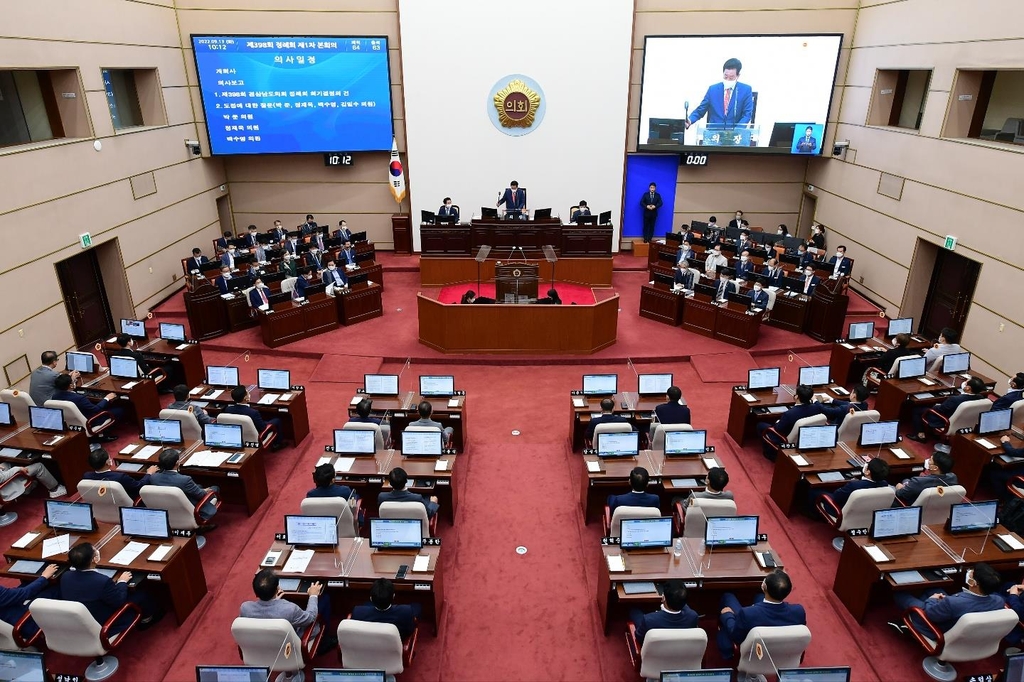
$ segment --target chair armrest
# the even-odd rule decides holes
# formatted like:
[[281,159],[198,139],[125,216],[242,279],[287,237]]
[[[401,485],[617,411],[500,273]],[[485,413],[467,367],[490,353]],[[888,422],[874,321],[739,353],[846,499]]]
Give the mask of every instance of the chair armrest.
[[631,662],[631,666],[637,671],[639,671],[641,660],[640,652],[641,648],[636,636],[636,627],[634,623],[630,621],[627,624],[627,629],[625,635],[627,650]]
[[936,416],[944,425],[941,429],[928,425],[926,420],[922,422],[927,428],[940,433],[945,433],[949,427],[949,419],[934,409],[929,409],[924,413],[923,418],[930,414]]
[[437,537],[437,523],[438,515],[436,512],[433,517],[428,518],[428,528],[431,537]]
[[22,629],[24,626],[32,617],[30,612],[27,611],[14,625],[13,630],[13,637],[15,642],[19,648],[24,649],[31,646],[35,646],[43,636],[42,630],[37,628],[36,634],[27,639],[25,638]]
[[817,499],[816,506],[818,510],[829,524],[835,529],[839,528],[842,524],[842,510],[836,504],[832,498],[828,495],[822,495]]
[[673,510],[675,530],[677,536],[682,536],[685,525],[685,510],[682,502],[676,502]]
[[273,424],[268,423],[265,427],[259,434],[259,441],[262,446],[267,446],[274,442],[277,438],[279,434]]
[[1018,475],[1011,478],[1007,483],[1007,490],[1016,497],[1024,499],[1024,476]]
[[89,433],[99,433],[115,423],[115,418],[113,414],[106,410],[102,410],[86,421],[86,428]]
[[157,367],[152,369],[146,376],[157,384],[159,384],[166,380],[168,377],[167,373],[161,368]]
[[866,378],[869,383],[878,384],[884,379],[886,378],[887,374],[880,367],[869,367],[865,373]]
[[[100,640],[105,650],[109,651],[121,641],[126,634],[138,624],[142,617],[142,609],[136,604],[130,601],[126,603],[107,619],[102,628],[100,634]],[[135,615],[130,624],[115,636],[116,641],[111,644],[110,637],[110,630],[119,619],[129,611],[135,611]]]
[[763,441],[773,448],[777,450],[779,449],[779,444],[768,437],[770,433],[778,437],[782,443],[788,443],[788,439],[776,430],[775,426],[771,426],[763,432],[762,437]]
[[362,512],[362,498],[355,499],[355,504],[352,510],[354,523],[357,529],[361,529],[360,516]]
[[[203,496],[194,506],[194,517],[197,524],[201,526],[205,523],[200,514],[200,511],[203,506],[212,499],[216,498],[218,493],[212,490],[208,490]],[[221,503],[219,499],[218,499],[215,506],[219,509]]]
[[[306,630],[301,639],[301,658],[307,664],[315,657],[325,633],[327,626],[318,614],[315,620]],[[309,646],[312,642],[312,647]]]
[[606,537],[610,535],[611,513],[610,506],[607,504],[605,504],[603,510],[603,526],[604,534]]
[[[944,647],[944,639],[943,632],[939,630],[936,626],[929,621],[923,609],[915,606],[907,610],[903,615],[903,621],[907,626],[910,633],[926,651],[930,655],[937,655]],[[936,642],[934,647],[928,642],[922,634],[917,631],[912,622],[911,617],[916,615],[935,638]]]
[[403,642],[403,653],[404,665],[407,667],[411,666],[415,652],[415,646],[417,641],[419,629],[418,624],[417,624],[413,632],[407,641]]

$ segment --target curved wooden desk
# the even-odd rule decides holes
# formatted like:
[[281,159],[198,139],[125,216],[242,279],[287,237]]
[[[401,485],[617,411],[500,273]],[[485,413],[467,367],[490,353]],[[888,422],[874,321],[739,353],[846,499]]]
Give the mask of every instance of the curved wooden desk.
[[419,293],[418,298],[419,342],[444,353],[525,353],[550,354],[592,353],[616,343],[619,295],[592,305],[546,305],[512,304],[477,305],[444,304]]

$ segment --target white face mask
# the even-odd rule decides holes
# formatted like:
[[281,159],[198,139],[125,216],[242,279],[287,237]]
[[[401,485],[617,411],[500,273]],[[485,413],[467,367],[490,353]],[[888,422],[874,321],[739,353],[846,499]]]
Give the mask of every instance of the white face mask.
[[760,292],[762,289],[763,288],[759,285],[755,285],[754,287],[754,291]]
[[730,89],[734,87],[736,83],[736,81],[723,78],[723,84],[726,89]]
[[741,262],[745,262],[749,259],[748,258],[747,256],[741,256]]
[[336,268],[336,266],[332,265],[328,267],[328,269],[333,272]]
[[813,271],[805,271],[805,273],[806,277],[810,278],[813,274]]
[[835,255],[836,255],[836,258],[841,259],[843,258],[845,254],[842,252],[837,251]]
[[225,280],[230,279],[231,276],[230,273],[223,273],[223,275],[222,275]]

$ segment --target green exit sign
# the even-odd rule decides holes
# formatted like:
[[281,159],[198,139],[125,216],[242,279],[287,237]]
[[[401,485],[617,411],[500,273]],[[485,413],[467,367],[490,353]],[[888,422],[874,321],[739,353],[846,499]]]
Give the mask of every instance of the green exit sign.
[[94,244],[90,233],[87,232],[79,235],[80,244],[81,248],[85,249],[90,247]]
[[957,238],[953,236],[947,235],[944,242],[943,247],[948,250],[952,251],[955,250],[957,243]]

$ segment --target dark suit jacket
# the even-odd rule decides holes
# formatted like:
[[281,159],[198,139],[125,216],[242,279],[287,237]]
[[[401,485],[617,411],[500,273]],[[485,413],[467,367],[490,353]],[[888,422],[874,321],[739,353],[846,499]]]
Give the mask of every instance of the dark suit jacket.
[[852,406],[857,411],[864,411],[868,409],[866,402],[838,401],[834,401],[830,404],[823,404],[822,409],[830,424],[841,424]]
[[228,286],[228,281],[221,275],[216,278],[215,282],[218,288],[222,294],[229,293]]
[[[839,276],[846,276],[850,274],[852,270],[852,261],[848,258],[844,257],[840,265]],[[837,260],[837,256],[832,256],[828,262],[829,266],[834,270]]]
[[800,292],[805,293],[809,296],[813,294],[816,287],[820,282],[820,278],[815,275],[812,275],[809,288],[806,284],[806,276],[802,278],[801,277],[802,285]]
[[617,495],[610,495],[608,498],[608,505],[612,514],[613,514],[616,508],[622,506],[634,506],[659,508],[660,502],[658,495],[651,493],[640,493],[632,491],[628,493]]
[[[651,215],[656,216],[663,204],[663,200],[659,192],[654,192],[653,201],[649,190],[640,197],[640,204],[644,211],[644,215]],[[646,206],[653,204],[656,208],[652,211],[647,211]]]
[[694,274],[688,270],[683,270],[675,267],[674,272],[674,283],[683,285],[684,289],[690,290],[694,288]]
[[228,247],[228,239],[224,237],[221,237],[216,240],[216,246],[225,251]]
[[520,187],[514,191],[510,188],[506,188],[502,197],[498,203],[500,205],[505,204],[507,210],[522,210],[526,205],[526,190]]
[[415,628],[416,622],[411,606],[392,604],[390,608],[385,611],[380,611],[370,603],[354,607],[352,611],[352,619],[366,622],[389,623],[396,626],[403,640],[411,636]]
[[314,266],[318,272],[319,271],[325,268],[323,257],[320,253],[314,254],[311,252],[307,252],[304,257],[304,264],[307,266]]
[[923,608],[929,621],[942,631],[946,632],[956,624],[960,617],[968,613],[972,613],[993,611],[1004,608],[1006,602],[1002,594],[992,594],[983,596],[967,593],[962,591],[948,596],[942,599],[926,599]]
[[49,582],[46,578],[40,577],[30,583],[19,588],[7,587],[0,587],[0,620],[13,625],[26,613],[27,607],[24,602],[34,599],[41,592],[48,587]]
[[135,359],[141,373],[145,374],[149,374],[151,368],[148,362],[143,355],[136,350],[125,348],[114,352],[110,355],[117,356],[126,356]]
[[306,495],[307,498],[326,498],[337,497],[348,498],[351,494],[352,490],[348,486],[333,484],[326,488],[321,488],[317,487],[308,491]]
[[287,239],[287,231],[282,228],[279,229],[275,228],[270,231],[271,238],[275,242],[280,242]]
[[949,397],[941,403],[936,406],[932,409],[949,418],[961,404],[972,400],[981,399],[988,399],[984,396],[969,394],[957,394]]
[[102,625],[107,621],[114,612],[128,601],[128,583],[115,583],[111,578],[92,570],[79,571],[71,570],[64,573],[60,579],[60,591],[62,600],[79,602],[85,605],[95,620]]
[[140,479],[136,479],[125,473],[111,470],[102,472],[89,471],[83,474],[83,479],[117,482],[122,486],[127,494],[134,500],[139,499],[141,487],[145,485],[149,485],[151,481],[151,477],[148,473]]
[[806,616],[804,608],[800,605],[785,602],[776,604],[759,601],[750,606],[744,607],[737,613],[728,613],[721,616],[722,628],[733,642],[737,644],[742,643],[753,627],[767,626],[806,625]]
[[600,424],[621,423],[629,423],[626,418],[616,414],[604,414],[592,418],[586,430],[586,437],[592,439],[593,437],[596,426]]
[[798,268],[805,268],[809,264],[813,264],[816,262],[814,256],[809,252],[804,252],[802,255],[798,254],[800,257]]
[[335,273],[339,276],[340,281],[343,286],[348,284],[348,280],[343,268],[336,268],[333,273],[329,270],[324,270],[321,277],[322,282],[326,284],[333,284],[337,287],[337,279],[334,277]]
[[795,424],[800,419],[824,413],[821,403],[813,403],[805,405],[798,403],[783,413],[775,425],[775,429],[783,438],[787,437]]
[[741,261],[737,261],[735,268],[736,270],[736,278],[741,279],[751,279],[755,274],[755,267],[752,261],[749,260],[745,262]]
[[244,242],[245,248],[254,248],[258,243],[258,236],[254,234],[247,233],[244,237]]
[[715,295],[716,299],[721,298],[725,298],[726,293],[739,293],[739,284],[734,280],[730,280],[727,282],[720,280],[715,284],[716,293]]
[[659,423],[664,425],[687,424],[691,424],[691,413],[689,407],[685,405],[681,405],[677,402],[667,402],[657,406],[655,410]]
[[796,144],[796,151],[799,153],[812,153],[818,148],[818,140],[812,136],[810,137],[804,136],[799,139]]
[[702,101],[690,115],[689,120],[691,124],[703,118],[706,112],[708,124],[741,124],[750,123],[753,116],[753,99],[751,86],[745,83],[737,81],[733,87],[733,93],[730,99],[728,110],[724,109],[724,99],[725,87],[722,82],[713,83],[708,89]]
[[186,496],[193,505],[197,504],[206,493],[206,489],[199,485],[189,476],[173,470],[166,471],[158,471],[150,477],[151,484],[155,485],[179,488]]
[[[264,302],[260,295],[260,291],[254,287],[249,293],[249,300],[252,306],[257,308],[264,304]],[[269,304],[269,298],[271,293],[268,287],[262,290],[266,295],[268,299],[267,303]]]
[[343,229],[339,229],[334,231],[334,237],[341,239],[342,244],[346,241],[351,241],[352,235],[351,231],[347,228]]
[[751,306],[757,308],[766,308],[769,302],[769,297],[768,292],[764,291],[765,290],[757,291],[751,290],[749,294],[751,298]]
[[575,223],[579,216],[590,216],[591,214],[589,208],[585,208],[581,209],[578,209],[572,212],[570,219],[570,223]]
[[428,516],[434,516],[439,506],[425,497],[419,494],[404,490],[398,491],[392,490],[379,493],[378,498],[378,505],[387,502],[419,502],[425,506]]
[[859,490],[886,487],[889,485],[887,481],[876,482],[866,477],[865,478],[852,480],[833,492],[829,493],[829,495],[839,508],[842,509],[853,493]]
[[635,622],[637,643],[642,644],[644,637],[649,630],[658,629],[682,629],[698,627],[698,614],[687,605],[678,613],[671,613],[662,609],[643,615],[639,622]]
[[290,239],[285,242],[284,247],[285,250],[293,255],[297,254],[299,250],[299,242],[297,241],[294,242]]
[[749,222],[743,218],[739,222],[733,219],[729,221],[727,227],[732,228],[743,229],[749,226]]
[[75,404],[86,419],[90,419],[108,407],[109,404],[106,398],[94,404],[88,397],[74,392],[68,391],[55,390],[51,399],[71,402]]
[[991,409],[994,410],[1009,409],[1013,403],[1024,398],[1024,391],[1020,390],[1012,390],[995,400]]
[[677,264],[680,260],[686,259],[688,261],[693,261],[696,257],[696,253],[691,249],[684,251],[683,248],[678,248],[676,256],[676,260]]
[[293,293],[293,298],[304,298],[306,294],[306,289],[310,286],[310,282],[303,276],[299,276],[296,281]]
[[782,281],[785,275],[785,274],[782,268],[776,268],[774,275],[770,273],[770,269],[766,267],[762,270],[761,275],[766,278],[768,285],[778,287],[782,285]]
[[955,473],[951,472],[947,474],[938,474],[923,476],[915,476],[904,481],[904,487],[896,491],[896,498],[907,505],[913,504],[922,491],[928,488],[942,486],[950,486],[958,484],[958,478]]
[[209,259],[205,256],[201,256],[197,259],[194,257],[189,258],[186,263],[186,267],[189,272],[200,270],[201,265],[208,263]]
[[453,215],[457,221],[459,218],[459,211],[457,207],[453,206],[449,207],[443,205],[437,210],[437,215],[444,216]]
[[355,265],[356,263],[356,254],[354,249],[347,251],[343,249],[339,251],[339,254],[337,260],[342,266],[350,264]]
[[223,266],[230,266],[233,270],[236,266],[237,256],[233,256],[227,252],[221,255],[221,262]]
[[262,432],[267,425],[258,411],[248,405],[236,403],[225,406],[223,411],[226,413],[248,416],[252,420],[254,425],[258,432]]

